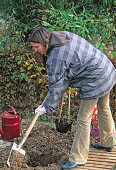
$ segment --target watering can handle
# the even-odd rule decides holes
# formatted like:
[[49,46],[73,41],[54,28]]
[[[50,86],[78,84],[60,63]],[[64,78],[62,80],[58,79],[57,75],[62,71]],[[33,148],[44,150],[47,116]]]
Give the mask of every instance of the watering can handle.
[[4,105],[3,112],[4,113],[7,106],[11,108],[16,116],[17,114],[17,113],[14,108],[13,106],[9,105],[5,106]]

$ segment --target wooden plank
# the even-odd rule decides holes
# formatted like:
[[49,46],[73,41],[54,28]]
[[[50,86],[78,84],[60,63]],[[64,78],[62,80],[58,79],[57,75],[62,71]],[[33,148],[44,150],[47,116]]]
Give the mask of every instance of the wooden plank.
[[75,170],[79,169],[80,170],[109,170],[114,169],[112,168],[116,166],[116,147],[115,145],[114,150],[113,152],[108,152],[104,150],[98,150],[92,147],[90,149],[88,157],[88,160],[85,166],[80,166],[76,168],[73,169]]
[[101,153],[105,153],[116,154],[116,151],[110,152],[108,152],[104,150],[92,149],[89,150],[92,152]]
[[94,164],[106,164],[104,165],[109,164],[110,164],[114,165],[116,162],[116,161],[103,161],[97,160],[93,159],[95,160],[89,160],[88,159],[87,164],[90,164],[90,162]]
[[101,163],[99,162],[112,163],[116,163],[116,160],[103,159],[97,158],[92,158],[94,159],[90,158],[92,159],[88,159],[88,162],[90,160],[91,161],[98,162]]
[[81,170],[79,169],[84,170],[84,169],[91,170],[111,170],[113,168],[111,167],[104,167],[106,168],[100,167],[93,167],[83,166],[79,166],[81,167],[73,168],[73,170],[79,170],[77,169]]
[[110,170],[114,167],[110,166],[105,165],[107,166],[94,165],[89,166],[87,163],[86,166],[80,166],[76,168],[73,169],[85,169],[89,170],[94,169],[92,170],[96,169],[94,170],[98,169],[101,170],[99,169],[103,170],[107,170],[110,169]]
[[105,169],[97,167],[77,167],[79,168],[74,168],[74,170],[80,169],[78,170],[82,169],[80,170],[86,170],[84,169],[89,170],[111,170],[111,168],[105,168]]
[[[87,164],[95,164],[106,165],[106,162],[95,161],[93,160],[89,160],[88,159]],[[114,162],[110,162],[110,165],[114,165]]]
[[115,153],[116,155],[116,153],[115,149],[113,152],[108,152],[105,150],[103,150],[92,148],[91,147],[90,151],[93,152],[106,153],[112,153],[110,154]]
[[107,164],[99,164],[101,163],[96,164],[92,163],[93,164],[87,164],[87,167],[93,167],[106,168],[107,167],[108,168],[112,168],[112,166]]
[[113,157],[109,155],[105,156],[106,155],[100,155],[102,156],[98,155],[99,156],[93,155],[89,155],[88,158],[94,158],[92,159],[97,158],[99,159],[100,157],[101,160],[106,158],[107,159],[112,160],[116,160],[116,157]]
[[114,153],[103,152],[103,153],[92,151],[94,152],[90,151],[89,154],[90,155],[94,155],[99,156],[100,155],[104,156],[102,155],[107,156],[109,156],[116,157],[116,153],[112,152]]

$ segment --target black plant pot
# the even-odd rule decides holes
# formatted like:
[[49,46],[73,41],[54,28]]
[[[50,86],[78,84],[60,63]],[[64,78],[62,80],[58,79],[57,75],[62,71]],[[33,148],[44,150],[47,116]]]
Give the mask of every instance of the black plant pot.
[[72,123],[73,122],[67,122],[66,120],[62,120],[62,118],[59,123],[57,118],[55,121],[56,129],[58,132],[63,133],[68,133],[66,132],[71,131]]

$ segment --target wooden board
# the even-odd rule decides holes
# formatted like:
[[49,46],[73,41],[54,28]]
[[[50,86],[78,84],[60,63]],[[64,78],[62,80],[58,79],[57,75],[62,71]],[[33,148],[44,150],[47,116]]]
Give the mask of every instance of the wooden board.
[[81,166],[73,169],[74,170],[86,170],[84,169],[89,170],[113,170],[113,169],[116,165],[116,146],[114,146],[114,151],[112,152],[107,152],[104,150],[98,150],[92,147],[90,147],[89,155],[88,156],[88,160],[85,166]]

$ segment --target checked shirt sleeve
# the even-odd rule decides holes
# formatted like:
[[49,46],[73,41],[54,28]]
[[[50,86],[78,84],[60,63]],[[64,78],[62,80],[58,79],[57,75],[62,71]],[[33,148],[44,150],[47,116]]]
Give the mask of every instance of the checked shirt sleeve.
[[52,114],[56,109],[56,108],[61,100],[63,95],[65,91],[69,85],[69,80],[67,78],[67,70],[66,61],[64,61],[60,59],[53,59],[52,62],[50,62],[47,66],[48,82],[48,86],[49,90],[47,95],[43,103],[44,106],[46,110],[49,114]]

